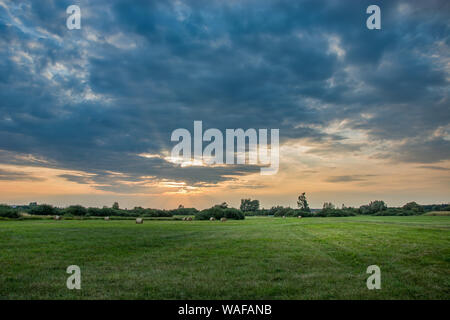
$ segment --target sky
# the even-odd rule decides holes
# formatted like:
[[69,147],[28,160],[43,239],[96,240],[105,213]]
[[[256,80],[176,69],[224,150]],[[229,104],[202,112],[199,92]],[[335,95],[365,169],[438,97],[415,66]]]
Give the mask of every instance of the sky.
[[[34,201],[62,206],[77,204],[100,207],[118,201],[121,207],[174,208],[178,206],[205,208],[224,201],[238,207],[241,198],[259,199],[263,208],[278,205],[295,206],[298,195],[305,191],[311,207],[320,209],[324,202],[357,207],[372,200],[383,200],[390,206],[399,206],[411,201],[425,204],[450,202],[450,3],[446,1],[265,1],[213,1],[128,1],[102,0],[96,1],[54,0],[18,1],[0,0],[0,203],[25,204]],[[259,166],[247,164],[233,165],[179,165],[170,156],[172,148],[171,133],[179,127],[192,131],[195,120],[202,121],[204,129],[280,129],[280,167],[276,175],[261,175]],[[366,8],[373,3],[381,8],[381,30],[368,30]],[[73,3],[81,8],[81,29],[68,30],[66,8]]]

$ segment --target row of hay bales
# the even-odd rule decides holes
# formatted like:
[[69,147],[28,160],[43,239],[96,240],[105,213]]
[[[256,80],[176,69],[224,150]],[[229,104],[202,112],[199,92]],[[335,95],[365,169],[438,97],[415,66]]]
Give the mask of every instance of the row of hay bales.
[[[191,217],[184,217],[183,216],[182,221],[191,221],[194,219]],[[137,218],[136,221],[137,224],[141,224],[143,223],[143,219],[141,218]],[[219,220],[222,222],[224,222],[228,220],[224,217]],[[214,221],[216,220],[213,216],[212,218],[211,216],[210,221]],[[109,217],[105,217],[105,220],[109,220]]]
[[[223,217],[219,219],[221,220],[219,221],[223,222],[227,221],[227,218]],[[213,221],[217,220],[213,217],[212,217],[208,220]]]
[[[191,221],[194,219],[191,217],[185,217],[184,216],[183,221]],[[223,217],[219,220],[222,222],[228,221],[227,220],[227,218]],[[212,217],[208,220],[213,221],[217,220],[213,217]]]
[[[57,215],[52,218],[55,220],[62,220],[62,217],[58,215]],[[108,217],[104,217],[104,220],[109,221],[110,219],[110,217],[106,216]]]
[[[182,221],[191,221],[194,219],[191,217],[183,217]],[[142,224],[143,222],[143,218],[136,218],[136,223],[138,224]],[[54,220],[60,220],[62,219],[61,216],[56,215],[55,217],[54,215]],[[219,220],[223,222],[227,221],[227,219],[223,217]],[[106,216],[108,217],[104,217],[105,222],[110,220],[110,217]],[[208,220],[213,221],[217,220],[213,217],[212,217]],[[302,218],[302,216],[298,216],[298,218]],[[281,217],[284,218],[286,218],[286,216]]]
[[[136,224],[142,224],[143,222],[143,218],[136,218]],[[191,217],[183,217],[182,221],[191,221],[194,219]],[[60,220],[63,218],[60,216],[56,215],[55,217],[54,215],[54,220]],[[219,220],[222,222],[224,222],[228,220],[224,217]],[[104,217],[105,222],[110,220],[110,217],[106,216],[108,217]],[[216,220],[213,216],[212,218],[211,216],[210,221],[214,221]]]
[[[191,221],[194,219],[191,217],[183,217],[182,221]],[[138,224],[142,224],[143,222],[143,218],[136,218],[136,223]],[[56,215],[55,217],[54,215],[54,220],[60,220],[62,219],[61,216]],[[219,220],[222,222],[228,221],[227,220],[227,219],[223,217]],[[105,222],[110,220],[110,217],[106,216],[108,217],[104,217]],[[212,217],[208,220],[213,221],[217,220],[213,217]],[[298,218],[302,218],[302,216],[298,216]],[[281,217],[284,218],[286,218],[286,216]]]

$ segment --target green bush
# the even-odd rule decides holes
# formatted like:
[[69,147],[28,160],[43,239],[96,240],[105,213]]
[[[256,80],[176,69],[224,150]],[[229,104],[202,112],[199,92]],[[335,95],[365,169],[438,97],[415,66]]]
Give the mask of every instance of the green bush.
[[402,208],[389,208],[385,210],[378,212],[373,215],[378,216],[406,216],[419,215],[423,213],[423,212],[418,211],[414,210],[406,210]]
[[89,214],[91,216],[109,216],[109,214],[104,210],[100,208],[93,207],[89,207],[87,210],[87,214]]
[[113,208],[106,207],[100,208],[91,207],[87,209],[87,214],[91,216],[98,216],[103,217],[107,216],[130,217],[172,217],[172,211],[155,209],[144,208],[140,207],[136,207],[130,210]]
[[245,219],[245,216],[242,211],[239,210],[234,208],[223,208],[219,206],[214,206],[214,207],[207,209],[201,211],[196,214],[195,217],[196,220],[208,220],[212,217],[218,220],[222,218],[241,220]]
[[0,217],[13,218],[19,218],[20,216],[18,210],[7,205],[1,204],[0,207]]
[[244,212],[245,216],[265,216],[272,215],[269,209],[259,209],[255,211],[246,211]]
[[176,209],[169,210],[169,214],[170,212],[171,216],[173,215],[194,215],[198,213],[199,211],[195,208],[188,208],[180,207]]
[[269,210],[274,217],[284,217],[282,216],[291,217],[296,217],[300,216],[305,217],[309,217],[314,216],[314,214],[310,212],[299,209],[295,209],[288,207],[276,206],[278,207],[273,207]]
[[80,205],[73,205],[64,209],[63,212],[65,214],[75,216],[83,216],[87,215],[88,211],[86,208]]
[[329,208],[331,209],[324,209],[316,213],[314,216],[319,217],[339,217],[356,216],[357,212],[357,210],[351,208],[339,209],[333,209]]
[[281,207],[276,210],[273,215],[276,217],[280,217],[284,216],[289,217],[295,216],[295,211],[297,210],[287,207],[288,208]]
[[[387,207],[384,201],[378,200],[374,200],[376,201],[371,201],[368,205],[364,205],[359,208],[359,213],[363,215],[371,215],[387,210]],[[381,215],[383,214],[379,214],[377,215]]]
[[169,211],[165,210],[153,209],[144,209],[140,215],[140,216],[145,217],[171,217],[174,215]]
[[42,204],[40,205],[32,206],[28,211],[29,214],[34,215],[55,215],[59,214],[59,209],[48,204]]
[[410,202],[406,204],[401,208],[406,211],[410,211],[417,212],[417,214],[421,214],[424,213],[424,208],[415,202]]
[[423,211],[450,211],[450,204],[433,204],[431,205],[424,205],[420,206],[425,210]]

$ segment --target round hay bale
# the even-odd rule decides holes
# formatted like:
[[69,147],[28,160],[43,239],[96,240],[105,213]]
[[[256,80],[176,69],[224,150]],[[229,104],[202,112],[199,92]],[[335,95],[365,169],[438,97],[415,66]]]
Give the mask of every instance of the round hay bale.
[[192,221],[192,217],[187,217],[187,219],[188,221]]
[[136,224],[143,224],[143,218],[136,218]]
[[56,215],[54,218],[54,220],[61,220],[61,216]]
[[211,221],[215,221],[216,219],[214,217],[210,217],[209,221],[210,220]]
[[284,218],[286,218],[286,216],[281,217]]
[[108,216],[106,217],[104,217],[105,222],[106,221],[109,221],[110,219],[110,217]]
[[301,217],[303,216],[298,216],[299,219],[303,218]]
[[228,220],[224,217],[223,217],[219,220],[222,222],[224,222]]

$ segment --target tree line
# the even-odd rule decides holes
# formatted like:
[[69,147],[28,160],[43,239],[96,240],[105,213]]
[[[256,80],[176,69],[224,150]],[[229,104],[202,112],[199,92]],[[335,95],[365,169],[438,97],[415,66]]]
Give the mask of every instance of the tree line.
[[47,204],[43,204],[31,203],[25,206],[18,206],[0,205],[0,217],[11,218],[19,218],[22,213],[41,216],[46,215],[50,216],[59,215],[66,217],[105,217],[109,216],[130,217],[172,217],[178,215],[187,215],[194,216],[198,220],[205,220],[213,218],[218,219],[222,218],[233,219],[243,219],[247,216],[301,217],[337,217],[363,215],[394,216],[419,215],[429,211],[450,211],[450,204],[432,205],[420,205],[415,202],[410,202],[401,207],[388,207],[384,201],[380,200],[376,200],[356,208],[343,205],[339,208],[330,202],[325,202],[320,210],[315,209],[311,211],[305,193],[303,192],[297,197],[297,208],[278,206],[274,206],[269,209],[261,208],[259,200],[245,199],[241,199],[241,203],[239,209],[230,207],[224,202],[207,209],[201,210],[194,208],[185,208],[182,204],[176,209],[171,210],[136,207],[132,209],[126,209],[120,208],[118,202],[114,202],[111,207],[104,206],[103,208],[91,207],[87,208],[81,205],[72,205],[64,208],[60,208]]

